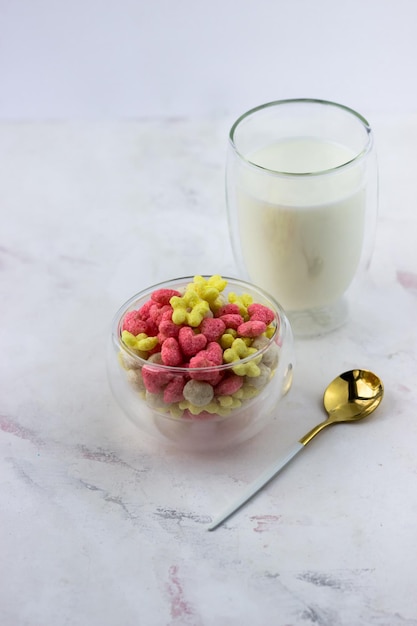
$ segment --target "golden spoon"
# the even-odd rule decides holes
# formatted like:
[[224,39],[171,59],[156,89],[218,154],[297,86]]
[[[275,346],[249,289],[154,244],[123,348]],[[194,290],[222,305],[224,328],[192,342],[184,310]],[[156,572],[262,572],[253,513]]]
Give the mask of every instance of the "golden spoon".
[[325,391],[323,399],[325,409],[328,414],[328,418],[316,426],[305,435],[289,450],[287,454],[276,462],[261,475],[256,481],[249,485],[242,495],[208,526],[208,530],[212,531],[239,509],[286,466],[293,457],[299,452],[320,432],[326,427],[336,423],[358,421],[372,413],[379,405],[383,397],[384,389],[381,380],[373,373],[367,370],[355,369],[342,374],[331,382]]

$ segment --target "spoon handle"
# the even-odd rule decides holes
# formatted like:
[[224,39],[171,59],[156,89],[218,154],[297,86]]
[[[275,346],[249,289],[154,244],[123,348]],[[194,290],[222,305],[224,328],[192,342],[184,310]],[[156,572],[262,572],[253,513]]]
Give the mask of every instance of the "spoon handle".
[[270,467],[266,470],[253,482],[244,490],[242,494],[217,517],[212,522],[207,529],[210,531],[215,529],[223,522],[239,509],[279,473],[294,457],[298,453],[306,446],[299,441],[292,446],[283,457],[279,459]]

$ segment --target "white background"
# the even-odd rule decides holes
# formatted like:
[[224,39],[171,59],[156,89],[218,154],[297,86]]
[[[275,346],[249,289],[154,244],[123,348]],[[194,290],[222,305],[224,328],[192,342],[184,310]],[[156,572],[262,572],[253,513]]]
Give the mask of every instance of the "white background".
[[249,108],[270,100],[292,97],[315,97],[334,100],[353,107],[367,117],[377,113],[409,113],[417,110],[417,2],[413,0],[267,0],[146,0],[0,0],[0,120],[91,118],[136,118],[146,116],[174,116],[239,115]]

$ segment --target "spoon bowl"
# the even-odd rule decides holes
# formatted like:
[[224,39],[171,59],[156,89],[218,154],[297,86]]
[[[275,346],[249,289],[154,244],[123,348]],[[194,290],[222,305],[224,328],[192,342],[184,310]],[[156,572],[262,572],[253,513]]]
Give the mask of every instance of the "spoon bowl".
[[241,496],[208,526],[208,530],[213,530],[239,509],[268,483],[320,432],[325,428],[336,423],[353,422],[359,421],[373,412],[381,403],[384,393],[384,387],[379,377],[369,370],[355,369],[343,373],[332,381],[325,390],[323,398],[324,407],[328,415],[327,419],[317,425],[302,437],[289,451],[262,474],[245,490]]
[[316,435],[327,426],[337,423],[358,421],[366,417],[376,409],[382,400],[384,391],[383,385],[379,377],[369,370],[356,369],[345,372],[333,380],[324,392],[323,403],[328,416],[326,420],[315,427],[300,439],[301,445],[306,445]]

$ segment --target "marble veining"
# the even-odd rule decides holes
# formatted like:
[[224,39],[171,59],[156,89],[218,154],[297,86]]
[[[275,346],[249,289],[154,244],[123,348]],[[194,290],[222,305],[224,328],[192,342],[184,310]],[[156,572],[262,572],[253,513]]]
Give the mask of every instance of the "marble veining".
[[[257,438],[231,451],[201,455],[176,451],[146,439],[122,414],[111,395],[106,376],[106,345],[113,313],[125,299],[154,282],[197,273],[236,273],[228,236],[224,194],[224,160],[229,119],[153,119],[108,123],[0,123],[0,204],[3,218],[0,232],[1,358],[0,365],[0,502],[2,583],[0,587],[0,625],[5,626],[271,626],[417,626],[416,532],[417,350],[417,268],[414,153],[417,118],[412,116],[387,116],[375,121],[381,178],[380,211],[373,261],[355,297],[347,326],[325,337],[297,341],[294,385],[274,420]],[[285,472],[215,532],[207,532],[207,525],[235,494],[323,417],[321,397],[327,383],[339,373],[357,365],[375,370],[385,383],[385,399],[378,412],[361,424],[333,427],[310,445]]]

